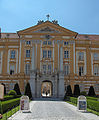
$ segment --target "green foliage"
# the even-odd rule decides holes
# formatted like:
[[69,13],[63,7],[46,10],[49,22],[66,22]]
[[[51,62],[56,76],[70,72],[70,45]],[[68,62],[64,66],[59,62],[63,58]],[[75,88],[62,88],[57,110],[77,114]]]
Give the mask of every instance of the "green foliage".
[[90,86],[88,94],[88,96],[96,96],[95,93],[93,86]]
[[83,91],[79,94],[82,95],[86,96],[86,94],[87,96],[86,91]]
[[4,101],[13,99],[21,97],[21,95],[15,95],[17,96],[11,95],[7,95],[3,97],[5,98],[1,101]]
[[8,95],[12,95],[16,96],[17,94],[15,90],[10,90],[8,94]]
[[99,98],[93,97],[91,97],[87,96],[86,98],[90,100],[98,101]]
[[18,83],[16,83],[14,87],[15,92],[16,90],[17,95],[21,95],[20,89]]
[[10,109],[14,107],[13,106],[19,105],[20,101],[20,98],[16,98],[16,99],[9,100],[7,101],[3,101],[2,103],[3,113],[4,113]]
[[77,104],[77,98],[73,97],[70,97],[70,102],[71,102],[75,104]]
[[99,112],[99,101],[89,100],[91,99],[87,100],[87,107],[95,111]]
[[79,85],[76,84],[74,87],[74,96],[78,97],[80,94],[80,90]]
[[70,85],[68,85],[67,88],[66,95],[68,96],[72,96],[72,90]]
[[26,94],[29,98],[30,100],[32,97],[32,95],[30,85],[28,82],[25,88],[25,96]]

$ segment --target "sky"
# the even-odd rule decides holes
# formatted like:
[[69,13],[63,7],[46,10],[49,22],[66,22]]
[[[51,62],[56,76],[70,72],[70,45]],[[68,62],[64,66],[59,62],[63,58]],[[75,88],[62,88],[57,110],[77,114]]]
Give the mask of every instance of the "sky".
[[37,24],[38,20],[42,20],[46,21],[47,20],[46,15],[49,14],[50,16],[50,21],[54,20],[58,20],[59,25],[68,29],[79,33],[80,34],[98,34],[99,36],[99,0],[0,0],[0,23],[1,31],[4,32],[10,32],[14,33],[20,30],[22,30],[35,25]]

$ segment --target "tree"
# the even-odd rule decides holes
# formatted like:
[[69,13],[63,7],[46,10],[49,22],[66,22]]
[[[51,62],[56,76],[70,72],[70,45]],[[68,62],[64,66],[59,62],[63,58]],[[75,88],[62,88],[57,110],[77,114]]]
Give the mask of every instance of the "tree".
[[92,86],[90,86],[88,94],[88,96],[95,96],[96,95],[94,89],[94,87]]
[[31,84],[27,83],[25,89],[25,95],[27,95],[31,100],[32,96],[30,85]]
[[0,83],[4,86],[4,95],[6,95],[6,87],[4,83]]
[[16,91],[17,95],[21,95],[20,89],[18,84],[17,82],[14,86],[14,90]]
[[75,84],[77,85],[74,85],[74,96],[78,97],[80,94],[80,90],[79,85]]
[[72,90],[70,85],[67,86],[66,95],[68,96],[72,96]]

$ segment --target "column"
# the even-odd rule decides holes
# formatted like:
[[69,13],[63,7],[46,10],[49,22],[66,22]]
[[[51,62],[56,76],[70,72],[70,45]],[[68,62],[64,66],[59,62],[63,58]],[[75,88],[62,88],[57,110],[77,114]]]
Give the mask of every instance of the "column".
[[74,75],[75,73],[75,40],[73,44],[73,48],[74,58],[74,64],[73,62],[74,66]]
[[10,55],[10,50],[8,50],[8,59],[7,68],[7,72],[9,75],[9,67]]
[[35,59],[34,54],[35,56],[34,49],[34,45],[32,48],[32,70],[35,70]]
[[1,60],[0,71],[0,75],[2,72],[2,63],[3,51],[1,53]]
[[41,40],[40,52],[40,70],[41,72],[42,63],[41,65],[42,55],[42,42]]
[[54,71],[54,40],[53,42],[53,73]]
[[78,76],[78,50],[76,53],[76,72]]
[[86,52],[84,52],[84,75],[86,75],[87,68],[86,63]]
[[93,53],[91,53],[91,66],[92,76],[93,74]]
[[21,64],[21,50],[22,44],[22,40],[20,40],[20,45],[19,58],[19,72],[20,74]]
[[17,48],[16,55],[16,74],[18,71],[17,72],[18,63],[18,50]]
[[58,71],[59,69],[59,42],[58,44]]
[[60,70],[62,73],[63,69],[63,48],[61,46],[60,51]]

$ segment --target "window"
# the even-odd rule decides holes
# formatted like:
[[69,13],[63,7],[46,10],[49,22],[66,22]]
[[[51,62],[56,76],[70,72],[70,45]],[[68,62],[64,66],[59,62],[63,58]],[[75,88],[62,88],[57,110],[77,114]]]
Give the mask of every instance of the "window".
[[65,40],[64,45],[68,45],[69,43],[70,42],[66,41]]
[[26,56],[27,58],[30,57],[30,50],[26,50]]
[[47,41],[45,41],[44,40],[43,45],[47,45]]
[[69,51],[64,51],[64,58],[69,58]]
[[11,50],[11,59],[14,59],[15,57],[15,50]]
[[51,52],[52,54],[51,50],[48,50],[48,58],[51,58]]
[[47,50],[43,50],[43,58],[47,58]]
[[79,69],[79,76],[82,76],[84,72],[83,70],[83,66],[80,66]]
[[43,65],[43,73],[46,73],[46,65]]
[[30,74],[30,64],[26,64],[25,67],[25,74],[28,74],[26,75]]
[[83,52],[79,52],[79,58],[80,62],[82,60],[84,60],[84,53]]
[[51,73],[51,65],[48,65],[48,73]]
[[48,41],[48,45],[52,45],[52,42],[50,41]]
[[16,66],[12,65],[10,67],[10,75],[13,75],[15,72],[15,67]]
[[97,76],[99,75],[99,66],[98,65],[94,65],[94,75]]
[[31,41],[26,41],[26,44],[29,45],[31,44]]
[[94,53],[94,60],[99,60],[99,54],[98,53]]
[[65,65],[64,68],[64,73],[65,75],[69,75],[69,65]]

